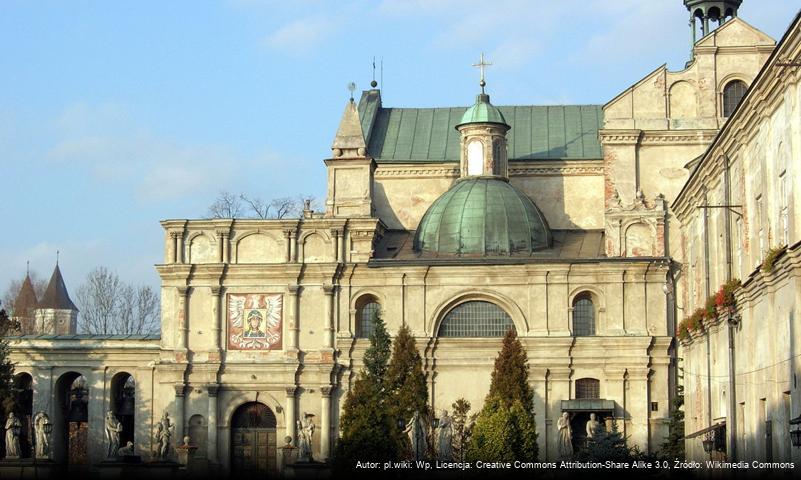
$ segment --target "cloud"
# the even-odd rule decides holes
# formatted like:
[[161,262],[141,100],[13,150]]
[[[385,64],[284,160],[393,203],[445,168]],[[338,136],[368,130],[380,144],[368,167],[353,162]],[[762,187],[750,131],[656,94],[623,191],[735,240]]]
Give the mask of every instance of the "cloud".
[[292,54],[301,54],[309,51],[340,30],[342,23],[331,17],[310,17],[289,22],[267,36],[263,41],[265,46]]
[[50,161],[86,168],[98,182],[109,183],[132,189],[138,200],[145,202],[157,202],[201,195],[211,198],[217,191],[235,182],[243,183],[234,177],[234,171],[243,166],[265,168],[280,156],[273,153],[246,155],[225,145],[180,142],[161,136],[138,124],[123,107],[96,106],[81,104],[68,107],[57,118],[57,139],[47,152],[47,157]]

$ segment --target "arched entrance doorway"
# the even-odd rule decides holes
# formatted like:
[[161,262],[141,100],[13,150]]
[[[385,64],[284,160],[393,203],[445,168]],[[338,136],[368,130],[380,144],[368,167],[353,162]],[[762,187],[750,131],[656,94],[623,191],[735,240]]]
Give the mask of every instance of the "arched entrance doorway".
[[56,383],[56,394],[57,404],[54,410],[54,422],[53,443],[55,460],[60,463],[66,463],[74,465],[88,464],[88,452],[87,448],[88,434],[88,382],[84,376],[76,372],[69,372],[61,376]]
[[136,405],[135,398],[135,394],[136,384],[133,376],[126,372],[120,372],[113,377],[111,383],[111,388],[110,409],[114,414],[123,427],[120,433],[120,447],[126,446],[129,441],[135,444],[134,434]]
[[233,473],[250,474],[277,473],[276,454],[276,418],[272,411],[264,404],[257,402],[250,402],[242,405],[234,412],[231,424],[231,469]]

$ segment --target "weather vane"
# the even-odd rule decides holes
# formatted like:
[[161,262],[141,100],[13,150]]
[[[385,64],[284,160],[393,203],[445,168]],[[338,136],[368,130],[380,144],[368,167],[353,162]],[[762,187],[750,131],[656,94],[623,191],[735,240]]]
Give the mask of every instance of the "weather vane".
[[355,89],[356,91],[356,86],[355,82],[349,82],[347,86],[348,91],[349,89],[350,95],[350,100],[352,101],[354,100],[354,96],[353,96]]
[[484,94],[484,88],[486,84],[485,79],[485,70],[484,72],[485,67],[492,65],[492,63],[485,62],[483,51],[480,56],[480,59],[479,63],[471,65],[474,67],[478,67],[480,70],[480,84],[482,91],[481,93]]

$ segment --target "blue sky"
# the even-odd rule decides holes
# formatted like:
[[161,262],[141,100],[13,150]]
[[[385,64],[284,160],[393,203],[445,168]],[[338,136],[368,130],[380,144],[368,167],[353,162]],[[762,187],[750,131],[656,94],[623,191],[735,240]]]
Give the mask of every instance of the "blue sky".
[[[138,1],[134,2],[1,0],[0,11],[0,178],[3,195],[0,211],[6,234],[0,237],[0,289],[24,274],[26,259],[42,276],[49,277],[58,249],[67,286],[74,292],[90,269],[105,264],[130,282],[159,284],[153,265],[162,261],[163,235],[159,219],[201,217],[220,189],[268,198],[305,194],[325,197],[324,165],[352,80],[362,89],[370,87],[372,56],[383,59],[382,97],[387,106],[442,106],[471,104],[477,91],[478,73],[471,67],[482,50],[494,65],[487,72],[488,90],[495,104],[604,103],[662,63],[680,70],[689,56],[688,13],[680,0],[498,0],[491,2],[472,0],[302,0]],[[778,40],[801,5],[801,0],[745,0],[740,17]]]

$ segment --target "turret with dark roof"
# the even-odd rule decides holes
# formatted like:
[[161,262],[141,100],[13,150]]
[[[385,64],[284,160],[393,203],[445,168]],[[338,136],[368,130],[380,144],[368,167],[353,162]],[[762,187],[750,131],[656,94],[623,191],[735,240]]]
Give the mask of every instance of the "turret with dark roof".
[[70,298],[64,281],[58,265],[56,265],[45,293],[38,306],[42,309],[74,310],[79,311]]
[[34,288],[29,274],[26,274],[25,279],[16,297],[14,304],[14,313],[15,317],[28,317],[33,315],[33,310],[36,309],[38,304]]

